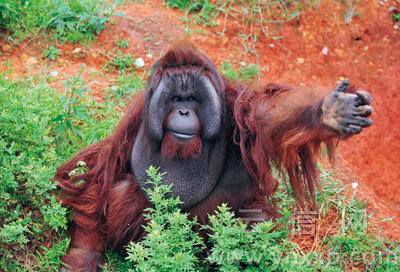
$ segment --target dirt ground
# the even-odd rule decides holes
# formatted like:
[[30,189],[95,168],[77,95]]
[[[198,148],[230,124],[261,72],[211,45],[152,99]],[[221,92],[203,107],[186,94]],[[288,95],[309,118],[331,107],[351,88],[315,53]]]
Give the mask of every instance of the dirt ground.
[[[175,42],[186,38],[207,53],[218,66],[228,59],[237,67],[242,63],[257,63],[262,67],[261,82],[283,82],[307,87],[325,86],[333,89],[338,80],[346,78],[353,84],[372,93],[374,99],[373,104],[375,111],[372,117],[374,125],[358,135],[341,143],[335,165],[339,170],[337,175],[347,183],[359,182],[359,195],[369,201],[369,211],[378,218],[393,218],[387,223],[381,223],[387,236],[400,240],[400,124],[398,120],[400,113],[400,79],[400,31],[392,19],[391,11],[394,7],[400,10],[400,0],[373,0],[355,1],[356,16],[347,25],[343,19],[346,10],[344,5],[332,0],[323,1],[319,6],[308,9],[299,18],[273,30],[280,31],[272,35],[259,35],[256,42],[245,40],[241,34],[244,30],[238,21],[228,20],[226,25],[223,17],[217,20],[218,26],[210,28],[192,24],[190,34],[185,30],[184,14],[180,11],[167,8],[162,0],[154,0],[123,5],[121,9],[126,15],[122,17],[114,17],[95,42],[82,46],[67,44],[58,46],[62,51],[62,55],[54,62],[45,61],[41,53],[46,45],[41,41],[29,41],[15,48],[0,42],[0,72],[10,68],[14,72],[9,76],[13,78],[35,74],[47,75],[54,70],[59,74],[50,81],[50,85],[62,91],[66,76],[77,73],[85,65],[83,76],[88,82],[93,94],[101,100],[104,99],[104,90],[115,83],[116,74],[104,74],[101,67],[107,60],[105,53],[116,47],[115,42],[120,39],[129,39],[129,48],[122,51],[144,59],[145,65],[143,72],[150,67],[153,62]],[[221,34],[225,25],[225,33]]]

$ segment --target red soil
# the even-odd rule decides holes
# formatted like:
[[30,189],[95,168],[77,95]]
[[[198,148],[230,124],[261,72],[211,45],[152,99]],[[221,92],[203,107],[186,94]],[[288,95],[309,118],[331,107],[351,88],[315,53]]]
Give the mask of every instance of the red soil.
[[[372,117],[374,125],[363,133],[341,143],[337,160],[339,175],[346,183],[356,181],[360,184],[359,191],[362,197],[369,200],[370,211],[379,218],[394,217],[393,223],[382,223],[385,231],[391,237],[400,239],[400,130],[398,118],[400,114],[400,97],[397,92],[400,87],[400,44],[399,31],[394,30],[389,7],[396,6],[400,9],[399,0],[386,1],[366,0],[355,6],[358,15],[347,25],[344,21],[345,7],[337,1],[322,1],[321,5],[302,14],[299,20],[274,29],[281,31],[274,36],[283,36],[279,41],[261,34],[256,43],[245,41],[239,34],[244,32],[241,23],[228,18],[225,34],[220,36],[224,23],[223,18],[217,20],[220,24],[212,29],[196,25],[192,25],[192,36],[186,35],[183,30],[185,24],[180,20],[184,15],[181,11],[168,9],[162,0],[153,0],[138,4],[126,4],[122,9],[126,17],[114,17],[95,42],[85,47],[77,54],[73,54],[74,45],[59,45],[63,55],[54,63],[44,61],[41,55],[44,45],[37,42],[26,43],[14,49],[0,44],[0,63],[5,60],[9,61],[13,70],[12,78],[39,72],[45,75],[50,71],[57,70],[60,75],[49,83],[56,88],[62,90],[62,83],[66,77],[79,71],[83,62],[86,66],[83,76],[89,84],[93,92],[101,100],[104,96],[104,89],[114,83],[116,75],[102,73],[101,65],[107,62],[106,52],[115,47],[115,42],[120,39],[129,39],[129,48],[122,51],[145,59],[145,70],[167,49],[175,42],[186,38],[208,54],[218,66],[225,60],[229,60],[237,67],[240,62],[254,63],[258,62],[262,68],[262,82],[283,82],[305,86],[316,86],[321,85],[333,88],[338,80],[347,78],[355,85],[372,93],[375,112]],[[256,48],[257,56],[244,49],[244,46]],[[29,63],[31,56],[36,56],[38,63]],[[324,47],[328,47],[328,55],[321,54]],[[0,64],[0,72],[7,67]]]

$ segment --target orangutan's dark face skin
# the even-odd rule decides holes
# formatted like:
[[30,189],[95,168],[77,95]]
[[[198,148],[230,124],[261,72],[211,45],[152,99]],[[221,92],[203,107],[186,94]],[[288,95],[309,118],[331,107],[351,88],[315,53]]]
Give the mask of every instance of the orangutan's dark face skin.
[[183,202],[182,209],[188,208],[198,203],[208,196],[214,188],[223,169],[226,152],[223,139],[226,135],[222,132],[223,105],[213,85],[208,77],[197,72],[190,71],[167,77],[163,77],[152,95],[150,99],[147,117],[137,139],[134,144],[132,155],[132,167],[140,185],[146,187],[145,181],[146,177],[145,170],[151,165],[160,167],[162,172],[167,173],[162,181],[168,184],[173,183],[173,194],[180,197]]

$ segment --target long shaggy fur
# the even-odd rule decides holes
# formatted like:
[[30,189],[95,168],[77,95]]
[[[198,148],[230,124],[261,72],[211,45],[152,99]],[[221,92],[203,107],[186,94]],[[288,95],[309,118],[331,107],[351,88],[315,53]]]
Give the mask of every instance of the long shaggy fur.
[[[231,117],[229,121],[227,135],[233,135],[234,140],[240,147],[243,162],[254,181],[253,202],[245,204],[247,207],[260,206],[268,208],[264,200],[266,196],[272,196],[278,184],[272,176],[271,165],[275,165],[278,169],[287,171],[296,196],[300,204],[311,202],[315,207],[315,189],[318,173],[316,166],[316,159],[322,142],[326,143],[331,154],[334,144],[334,136],[321,128],[316,117],[321,97],[315,96],[310,97],[287,86],[281,85],[269,85],[258,91],[249,91],[238,83],[230,83],[223,79],[209,59],[194,47],[186,44],[178,46],[170,51],[154,65],[146,92],[135,95],[123,118],[113,133],[107,138],[83,150],[59,168],[55,176],[64,196],[63,204],[72,208],[74,215],[74,229],[79,232],[74,234],[68,255],[63,259],[66,264],[78,271],[79,255],[85,254],[85,260],[91,268],[99,257],[105,245],[102,241],[107,241],[107,245],[113,248],[122,247],[126,241],[139,239],[144,235],[142,226],[144,223],[143,210],[150,205],[135,179],[130,167],[130,157],[133,144],[143,117],[148,113],[146,109],[152,94],[163,76],[178,73],[185,69],[193,70],[207,75],[215,87],[226,110],[223,114]],[[166,139],[162,150],[166,159],[177,154],[185,158],[198,155],[201,150],[201,140],[196,140],[186,146],[174,146],[173,139]],[[202,223],[206,221],[207,213],[219,204],[218,199],[210,199],[191,209],[191,214],[197,216]],[[74,176],[70,174],[82,160],[88,166],[85,173]],[[82,252],[83,247],[88,252]]]

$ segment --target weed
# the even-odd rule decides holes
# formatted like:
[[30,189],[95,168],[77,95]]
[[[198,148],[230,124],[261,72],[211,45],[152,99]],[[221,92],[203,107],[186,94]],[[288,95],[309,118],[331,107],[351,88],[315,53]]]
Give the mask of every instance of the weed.
[[109,72],[114,72],[115,70],[120,74],[125,74],[130,71],[134,70],[134,60],[131,54],[124,54],[121,50],[117,50],[117,51],[114,55],[113,51],[106,54],[105,54],[109,59],[109,61],[101,67],[106,71]]
[[229,61],[226,61],[222,64],[221,69],[222,73],[227,79],[232,80],[240,80],[244,81],[257,80],[259,76],[260,72],[260,69],[259,65],[255,64],[249,64],[245,66],[240,68],[237,72]]
[[199,235],[191,230],[197,225],[196,220],[189,220],[186,214],[181,213],[178,206],[181,203],[179,198],[166,198],[166,195],[171,192],[172,184],[168,185],[161,184],[163,174],[158,173],[157,168],[151,167],[147,171],[148,178],[147,182],[153,189],[151,190],[145,189],[148,195],[148,200],[154,204],[154,208],[148,208],[145,216],[149,223],[144,228],[148,234],[140,243],[130,243],[128,247],[128,260],[134,263],[135,271],[197,271],[200,261],[196,256],[204,247],[203,241]]
[[223,76],[230,80],[237,80],[239,79],[239,75],[234,69],[231,63],[227,61],[226,61],[222,64],[221,69]]
[[53,61],[57,59],[61,54],[61,51],[57,48],[53,46],[50,46],[44,50],[43,54],[46,59]]
[[127,49],[129,46],[129,42],[128,40],[120,39],[122,40],[118,40],[116,43],[116,46],[121,49]]
[[112,97],[117,101],[124,100],[129,97],[135,92],[141,90],[143,90],[145,86],[145,82],[144,81],[141,77],[135,75],[129,74],[125,74],[127,75],[122,75],[117,77],[116,85],[111,87],[109,91]]
[[96,0],[71,0],[67,1],[61,0],[37,0],[27,1],[3,0],[0,4],[0,27],[9,30],[12,34],[8,39],[17,43],[28,37],[33,37],[44,31],[54,33],[54,37],[61,41],[78,42],[91,39],[105,27],[105,24],[113,13],[116,3],[111,3],[105,0],[98,1]]
[[396,22],[400,21],[400,12],[394,12],[392,16],[393,21]]
[[255,64],[249,64],[239,70],[240,79],[244,81],[248,81],[258,79],[260,73],[260,69],[259,65]]
[[[63,106],[63,110],[52,120],[56,125],[55,127],[56,137],[58,144],[65,144],[66,139],[75,137],[82,138],[82,132],[80,128],[80,122],[91,122],[90,116],[88,114],[88,110],[85,104],[82,100],[89,91],[89,90],[85,84],[85,81],[81,78],[81,74],[80,72],[75,76],[67,79],[65,86],[65,90],[64,95],[60,97],[60,101]],[[70,137],[66,137],[67,134]]]

